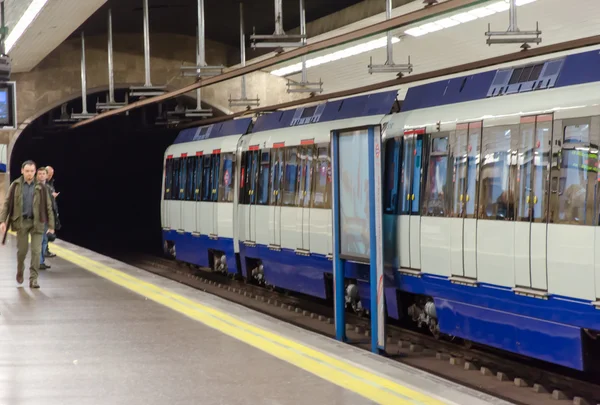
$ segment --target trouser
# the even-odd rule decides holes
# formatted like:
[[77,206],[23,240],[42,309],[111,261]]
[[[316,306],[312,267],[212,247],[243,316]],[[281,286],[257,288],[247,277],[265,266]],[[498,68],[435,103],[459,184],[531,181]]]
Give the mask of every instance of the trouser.
[[40,259],[40,264],[44,264],[45,262],[45,255],[48,250],[48,236],[47,232],[48,230],[48,226],[49,225],[45,224],[44,232],[42,237],[42,241]]
[[23,274],[25,269],[25,265],[24,263],[29,246],[29,235],[31,235],[31,253],[30,276],[30,281],[37,280],[40,262],[39,259],[41,254],[42,240],[43,234],[39,232],[34,232],[33,220],[22,220],[22,227],[17,232],[17,269],[19,274]]

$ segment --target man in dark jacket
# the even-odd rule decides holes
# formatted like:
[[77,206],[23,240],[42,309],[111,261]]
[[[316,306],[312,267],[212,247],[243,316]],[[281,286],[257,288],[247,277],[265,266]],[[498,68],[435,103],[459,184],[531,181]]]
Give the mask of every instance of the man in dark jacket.
[[22,165],[21,176],[11,184],[0,214],[0,233],[4,234],[7,230],[9,221],[11,227],[17,234],[17,281],[20,285],[23,281],[25,267],[24,263],[29,247],[29,236],[31,236],[30,288],[39,288],[38,275],[43,234],[47,224],[49,233],[54,233],[55,221],[49,192],[45,185],[38,183],[35,178],[36,166],[33,161],[25,161]]

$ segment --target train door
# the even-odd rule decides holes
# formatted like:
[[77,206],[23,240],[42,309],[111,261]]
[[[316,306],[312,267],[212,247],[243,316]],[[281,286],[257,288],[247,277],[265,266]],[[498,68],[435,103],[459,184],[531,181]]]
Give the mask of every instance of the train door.
[[212,200],[213,191],[212,182],[212,155],[204,155],[202,161],[202,178],[201,201],[199,204],[201,213],[200,220],[200,224],[201,234],[209,236],[213,234],[213,212],[214,212]]
[[220,150],[212,152],[214,153],[211,156],[211,201],[212,209],[210,210],[211,214],[212,226],[212,232],[208,235],[214,238],[218,237],[218,213],[219,191],[220,170],[221,166],[220,164],[221,158]]
[[482,122],[474,122],[467,124],[457,124],[455,136],[451,141],[450,150],[450,159],[453,164],[453,183],[452,220],[450,225],[451,243],[451,275],[473,279],[477,279],[476,255],[478,192],[478,183],[480,146]]
[[318,254],[326,256],[332,254],[332,241],[331,230],[332,226],[331,203],[331,184],[330,155],[329,150],[331,146],[327,143],[316,144],[314,151],[312,183],[311,200],[306,204],[310,204],[310,251],[314,254]]
[[547,231],[550,164],[551,160],[553,115],[548,115],[523,117],[521,121],[519,146],[517,152],[518,177],[517,184],[517,219],[515,229],[515,286],[547,291]]
[[171,201],[172,197],[173,177],[173,162],[172,155],[169,155],[166,160],[165,164],[164,175],[164,185],[163,200],[161,209],[162,213],[162,224],[163,228],[171,228],[170,213]]
[[168,212],[169,222],[171,229],[178,231],[182,228],[181,225],[181,208],[180,193],[181,171],[181,163],[182,159],[178,157],[172,159],[172,176],[171,199],[169,203],[169,207]]
[[557,295],[594,301],[597,297],[595,290],[595,228],[598,223],[598,150],[600,143],[600,117],[588,117],[558,120],[554,121],[553,145],[550,189],[547,261],[548,291]]
[[197,152],[196,155],[195,171],[196,173],[195,177],[194,194],[194,204],[196,212],[195,223],[195,233],[199,236],[202,232],[202,216],[203,214],[201,202],[202,202],[203,166],[204,161],[202,152]]
[[269,204],[270,212],[272,216],[269,220],[270,247],[280,248],[281,244],[281,209],[282,191],[284,168],[284,154],[285,150],[283,148],[273,149],[271,157],[271,189]]
[[218,191],[218,202],[215,206],[216,210],[215,216],[218,222],[215,226],[215,232],[221,237],[225,237],[229,238],[233,237],[233,204],[234,185],[233,181],[235,168],[234,157],[234,153],[222,153],[220,156],[220,167]]
[[272,219],[272,210],[269,204],[270,176],[271,152],[269,149],[259,151],[257,175],[257,187],[255,203],[252,207],[251,219],[252,221],[251,227],[252,240],[258,244],[263,245],[268,245],[271,241],[271,235],[269,231],[269,224]]
[[422,169],[423,147],[423,139],[424,129],[406,131],[404,135],[404,144],[402,150],[402,170],[401,181],[400,222],[399,226],[400,232],[400,267],[404,268],[417,269],[421,269],[420,250],[420,230],[421,226],[420,209],[420,200]]
[[245,231],[246,241],[251,242],[256,242],[255,221],[256,210],[257,184],[257,177],[259,165],[258,160],[259,154],[259,150],[251,150],[246,153],[245,167],[246,181],[245,188],[246,192],[245,198],[245,202],[247,206],[247,215],[245,223]]

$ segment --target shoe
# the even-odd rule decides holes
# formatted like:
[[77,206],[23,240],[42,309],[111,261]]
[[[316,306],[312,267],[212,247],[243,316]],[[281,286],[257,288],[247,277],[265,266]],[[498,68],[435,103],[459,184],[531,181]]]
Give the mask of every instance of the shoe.
[[49,251],[48,250],[44,256],[47,257],[51,258],[56,257],[56,254],[53,253]]
[[29,286],[31,287],[29,288],[36,288],[34,289],[40,288],[39,284],[38,284],[37,280],[30,280]]
[[51,267],[51,266],[44,263],[42,263],[41,265],[40,263],[39,270],[43,270],[50,269]]
[[18,284],[22,284],[24,280],[23,277],[23,272],[19,272],[19,270],[17,273],[16,280]]

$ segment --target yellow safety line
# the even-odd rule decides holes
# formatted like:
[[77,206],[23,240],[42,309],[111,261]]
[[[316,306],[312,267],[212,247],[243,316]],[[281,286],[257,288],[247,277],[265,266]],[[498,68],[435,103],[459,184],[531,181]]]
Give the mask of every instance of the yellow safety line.
[[380,404],[409,405],[445,405],[441,401],[345,362],[284,337],[252,325],[220,311],[136,278],[60,246],[54,244],[53,249],[60,257],[86,270],[187,316],[223,333],[235,338],[318,376],[330,382],[345,388]]

